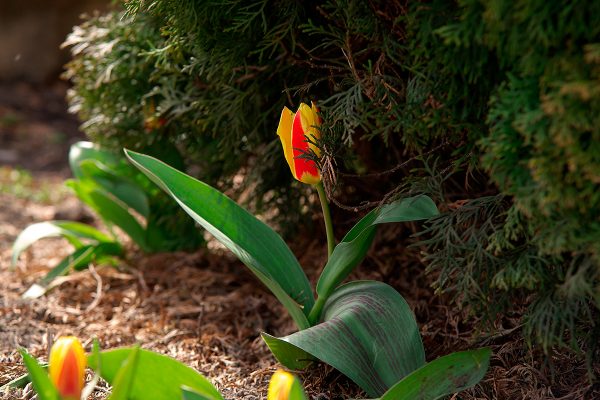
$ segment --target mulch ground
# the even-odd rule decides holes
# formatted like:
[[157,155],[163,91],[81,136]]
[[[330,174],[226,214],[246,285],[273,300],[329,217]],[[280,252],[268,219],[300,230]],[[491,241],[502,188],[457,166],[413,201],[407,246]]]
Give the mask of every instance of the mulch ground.
[[[93,338],[98,338],[104,349],[137,343],[143,347],[179,359],[207,376],[228,399],[265,399],[268,380],[278,365],[260,338],[260,331],[282,336],[294,330],[291,320],[273,296],[265,290],[240,262],[222,250],[201,249],[194,253],[172,253],[145,255],[130,247],[127,257],[118,268],[96,265],[88,270],[74,273],[58,280],[56,287],[43,297],[34,301],[21,299],[22,293],[70,251],[68,243],[59,239],[45,239],[23,254],[14,270],[10,269],[11,246],[18,233],[30,223],[53,219],[66,213],[77,218],[90,218],[72,196],[59,189],[67,175],[66,150],[71,142],[82,136],[72,130],[76,123],[62,111],[43,111],[43,102],[38,99],[39,110],[32,104],[0,103],[0,121],[10,119],[10,125],[0,125],[0,141],[6,172],[18,165],[32,170],[31,195],[6,190],[0,193],[0,386],[24,373],[24,369],[17,348],[24,347],[41,360],[47,359],[48,347],[56,336],[71,334],[80,337],[89,351]],[[422,333],[428,361],[450,352],[487,345],[493,349],[491,368],[480,385],[453,398],[470,399],[600,399],[600,388],[591,386],[583,359],[565,350],[554,352],[549,359],[525,343],[521,337],[518,305],[513,315],[497,320],[494,331],[481,329],[476,316],[468,317],[445,297],[436,295],[430,287],[432,279],[415,260],[416,249],[406,250],[397,238],[408,238],[408,227],[399,225],[382,228],[368,257],[351,279],[377,279],[390,283],[403,295],[414,310]],[[363,394],[352,382],[328,366],[320,364],[299,373],[312,399],[362,398]],[[293,248],[313,282],[325,260],[323,241],[313,239],[322,233],[311,233]],[[30,386],[0,394],[5,399],[30,399],[34,396]],[[61,90],[55,89],[56,94],[37,95],[30,89],[29,96],[60,102]],[[106,398],[109,388],[101,385],[92,398]],[[56,194],[41,200],[33,195],[37,189]],[[35,137],[28,136],[27,124],[39,126]],[[61,140],[56,139],[57,126],[62,133]],[[0,90],[0,100],[9,96]],[[26,144],[33,139],[37,147]]]

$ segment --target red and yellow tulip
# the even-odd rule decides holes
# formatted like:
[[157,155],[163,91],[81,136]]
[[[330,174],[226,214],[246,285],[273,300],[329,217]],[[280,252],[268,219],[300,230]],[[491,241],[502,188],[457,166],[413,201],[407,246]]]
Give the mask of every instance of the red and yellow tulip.
[[305,183],[314,185],[320,182],[321,178],[319,171],[316,164],[313,160],[301,156],[311,150],[318,156],[320,155],[319,148],[312,143],[321,136],[320,130],[321,120],[318,114],[318,110],[314,102],[309,106],[302,102],[295,114],[285,106],[282,111],[277,133],[280,138],[283,148],[285,157],[288,164],[295,179]]
[[52,382],[58,390],[61,400],[80,400],[81,394],[84,387],[84,377],[87,358],[81,344],[77,338],[72,336],[65,336],[58,339],[53,345],[50,352],[49,363],[49,374]]

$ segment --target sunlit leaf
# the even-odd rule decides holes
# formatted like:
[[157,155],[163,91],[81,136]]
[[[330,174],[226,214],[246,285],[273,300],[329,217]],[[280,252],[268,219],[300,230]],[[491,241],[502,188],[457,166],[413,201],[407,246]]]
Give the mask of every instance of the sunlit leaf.
[[320,324],[279,339],[263,333],[263,337],[277,359],[287,367],[293,369],[306,364],[306,361],[295,359],[303,354],[299,349],[334,367],[354,381],[371,396],[379,396],[401,379],[424,364],[425,358],[423,346],[413,313],[406,302],[399,293],[384,283],[372,281],[357,281],[342,286],[335,291],[327,302],[323,310],[323,320]]
[[28,371],[28,376],[32,383],[35,390],[38,395],[39,400],[59,400],[59,395],[57,390],[51,381],[47,372],[42,366],[38,364],[37,360],[23,349],[18,350],[22,356]]
[[30,225],[21,232],[13,244],[12,253],[12,265],[15,265],[21,253],[38,240],[51,237],[70,237],[84,239],[88,239],[99,242],[113,242],[113,239],[101,232],[91,226],[76,222],[68,221],[49,221]]
[[201,394],[186,386],[182,386],[181,388],[182,396],[182,400],[213,400],[213,397],[208,397]]
[[107,256],[116,256],[122,254],[122,247],[115,241],[110,243],[103,243],[92,245],[86,245],[77,249],[71,254],[62,259],[60,263],[54,267],[38,282],[34,284],[23,294],[23,298],[37,298],[45,294],[53,280],[59,276],[64,275],[73,270],[80,270],[85,268],[92,262],[96,261],[100,262]]
[[[181,387],[186,386],[212,400],[222,400],[221,395],[207,379],[195,370],[174,359],[154,352],[142,349],[135,350],[131,348],[120,348],[100,352],[101,369],[100,374],[109,384],[114,385],[121,366],[131,355],[133,351],[138,351],[138,356],[137,366],[127,400],[146,400],[150,398],[154,400],[169,400],[181,398]],[[91,368],[96,369],[98,358],[93,354],[88,357],[88,363]]]
[[175,199],[188,214],[230,250],[247,266],[254,272],[257,276],[277,297],[290,313],[299,328],[305,328],[309,326],[306,316],[314,304],[313,294],[307,278],[294,255],[279,235],[268,226],[256,218],[219,191],[183,173],[152,157],[126,150],[127,155],[133,164]]
[[[112,386],[112,392],[108,400],[128,400],[133,398],[132,392],[137,376],[136,372],[139,365],[139,346],[133,346],[130,351],[126,359],[121,364],[111,384]],[[100,368],[100,373],[102,376],[102,369]],[[100,356],[100,360],[102,360],[102,356]],[[149,389],[147,393],[151,393]]]

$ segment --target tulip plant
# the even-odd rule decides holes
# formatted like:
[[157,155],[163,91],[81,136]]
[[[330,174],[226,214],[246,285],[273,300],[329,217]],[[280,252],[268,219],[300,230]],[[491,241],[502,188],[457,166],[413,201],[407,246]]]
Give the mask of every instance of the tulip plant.
[[[123,255],[123,248],[112,228],[116,226],[126,233],[144,252],[153,252],[177,249],[182,244],[177,242],[185,236],[187,241],[186,246],[200,244],[200,235],[184,235],[193,227],[184,219],[184,225],[179,224],[178,236],[174,238],[172,234],[164,229],[164,221],[174,219],[173,212],[168,213],[156,198],[156,187],[120,156],[90,142],[77,142],[70,147],[69,162],[74,179],[67,181],[67,185],[74,191],[78,198],[96,212],[110,230],[111,234],[106,234],[91,226],[79,222],[58,220],[35,223],[29,226],[21,232],[13,244],[12,263],[14,268],[21,253],[38,240],[50,237],[64,237],[73,245],[74,250],[24,293],[24,298],[35,298],[44,294],[56,277],[66,274],[70,271],[85,269],[91,262],[106,263],[115,263],[115,257]],[[180,160],[177,155],[165,150],[171,160]]]
[[280,339],[263,332],[263,339],[278,360],[289,369],[301,369],[318,359],[331,365],[349,377],[372,397],[379,397],[414,373],[422,377],[412,382],[421,394],[445,388],[449,394],[480,380],[488,365],[489,350],[483,349],[446,356],[460,359],[459,368],[448,368],[448,364],[436,362],[426,364],[423,345],[414,316],[407,303],[397,291],[385,283],[373,281],[359,281],[342,284],[345,279],[364,258],[375,236],[378,226],[386,223],[425,220],[438,214],[436,206],[429,197],[422,195],[398,200],[375,209],[362,218],[337,244],[334,238],[327,203],[322,187],[318,165],[313,156],[320,156],[316,144],[320,137],[321,118],[315,105],[301,104],[296,114],[284,107],[277,132],[282,143],[285,157],[295,179],[315,186],[320,196],[327,228],[329,257],[316,286],[316,299],[306,275],[293,253],[277,233],[219,191],[150,156],[125,150],[130,161],[171,196],[190,216],[237,256],[282,303],[300,330]]
[[[85,400],[93,391],[100,376],[112,386],[108,400],[177,400],[223,400],[224,398],[208,379],[196,371],[175,359],[135,346],[100,351],[96,340],[92,354],[86,357],[82,345],[76,337],[60,337],[52,346],[49,359],[48,374],[38,362],[22,348],[21,352],[29,374],[0,387],[0,392],[7,387],[22,387],[30,380],[40,400]],[[413,372],[391,388],[377,400],[432,400],[454,392],[458,387],[465,388],[472,386],[480,380],[485,373],[490,350],[483,349],[475,352],[462,352],[439,358],[424,368]],[[289,372],[277,370],[270,379],[267,400],[309,400],[299,379]],[[86,385],[84,380],[86,364],[95,371],[93,379]],[[428,385],[422,382],[435,382]]]

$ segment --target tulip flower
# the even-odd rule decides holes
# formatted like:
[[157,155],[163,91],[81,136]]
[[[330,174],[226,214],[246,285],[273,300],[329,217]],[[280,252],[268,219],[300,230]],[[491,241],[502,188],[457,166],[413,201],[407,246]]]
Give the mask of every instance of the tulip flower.
[[320,137],[320,131],[321,119],[318,114],[318,109],[313,102],[311,107],[302,102],[295,114],[285,106],[282,111],[278,128],[277,133],[280,138],[283,148],[285,157],[294,178],[304,183],[315,185],[321,181],[320,173],[314,160],[309,159],[302,156],[311,150],[318,156],[320,155],[319,148],[312,143]]
[[78,339],[72,336],[60,337],[53,345],[50,352],[49,363],[49,374],[52,382],[58,390],[61,400],[80,400],[81,394],[84,387],[84,375],[87,360],[82,346]]
[[318,192],[323,212],[326,228],[328,248],[328,255],[331,255],[335,246],[335,241],[329,208],[320,173],[314,160],[304,156],[311,151],[319,157],[321,152],[314,142],[321,137],[320,127],[322,122],[315,104],[311,101],[311,107],[302,102],[295,114],[285,106],[282,111],[277,131],[283,147],[285,158],[295,179],[304,183],[314,185]]

